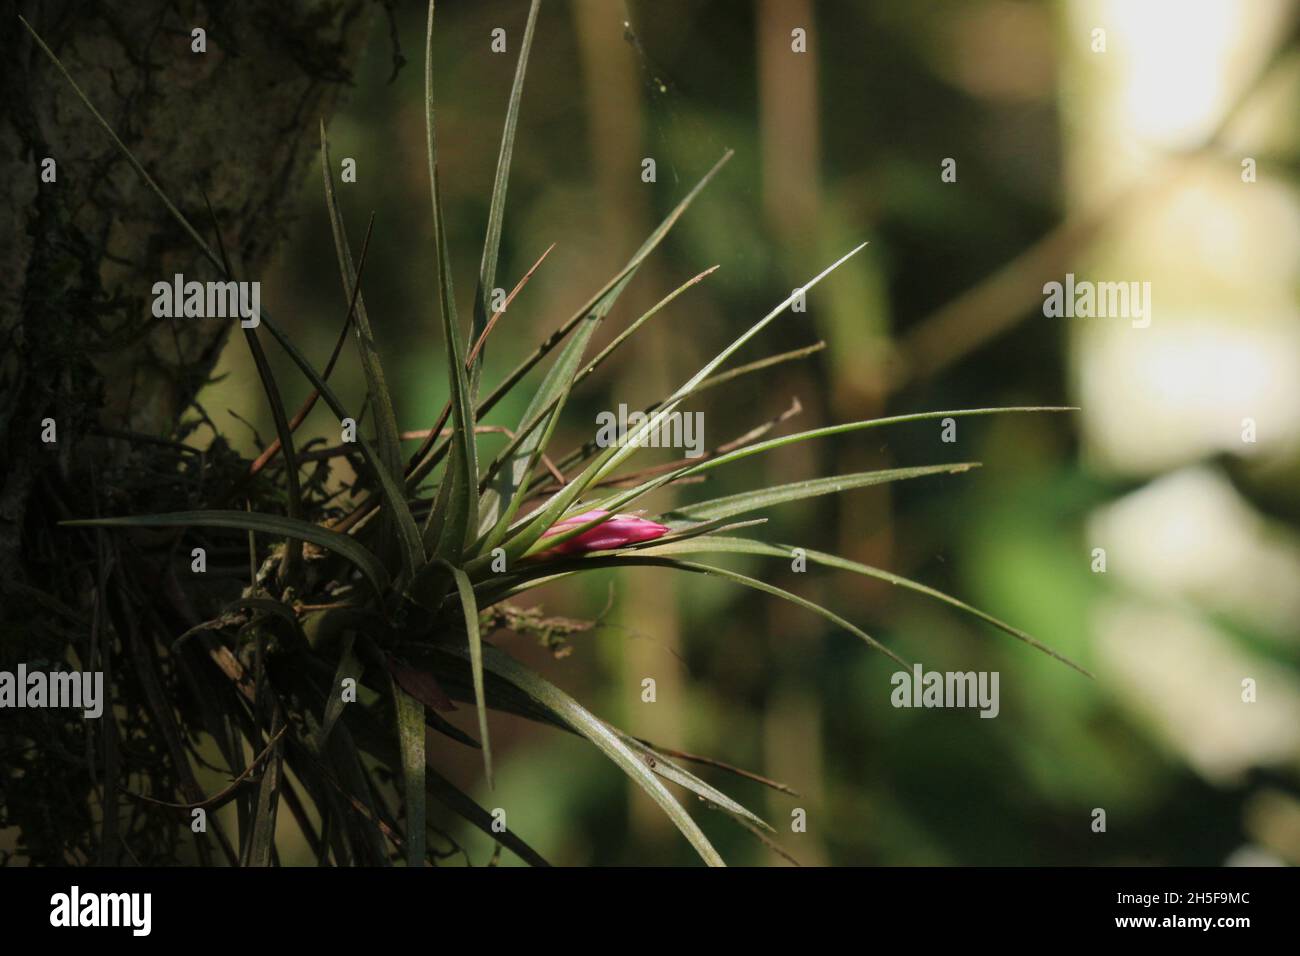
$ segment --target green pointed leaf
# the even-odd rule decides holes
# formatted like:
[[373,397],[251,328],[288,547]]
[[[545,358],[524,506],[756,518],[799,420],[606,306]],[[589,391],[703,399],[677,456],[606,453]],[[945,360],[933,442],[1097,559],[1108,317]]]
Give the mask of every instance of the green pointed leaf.
[[[1092,677],[1089,671],[1022,630],[1003,621],[946,593],[894,573],[832,554],[805,548],[800,548],[806,559],[816,564],[868,576],[940,601],[978,618],[1087,676]],[[795,546],[769,543],[751,539],[717,536],[707,536],[661,543],[654,543],[638,553],[670,555],[698,553],[733,553],[761,555],[790,559],[794,556]]]
[[644,261],[654,250],[702,191],[734,153],[728,149],[716,163],[652,233],[622,269],[580,309],[554,332],[526,359],[509,374],[478,407],[477,413],[480,418],[488,413],[520,380],[579,324],[590,319],[593,312],[604,303],[604,314],[608,312],[622,290]]
[[[325,791],[340,820],[347,838],[343,846],[354,858],[367,853],[370,859],[382,865],[390,865],[384,835],[377,824],[378,814],[372,795],[372,789],[355,742],[345,721],[336,724],[323,749],[314,743],[322,738],[322,728],[309,711],[304,714],[308,734],[307,745],[317,759],[326,763],[337,781]],[[399,766],[395,758],[389,766]]]
[[630,735],[610,727],[630,749],[642,754],[656,774],[692,792],[711,807],[768,832],[775,832],[769,824],[734,800],[663,755]]
[[[357,288],[357,273],[334,186],[328,141],[322,119],[320,126],[322,170],[330,220],[346,298],[355,300],[355,332],[375,419],[378,441],[379,467],[383,468],[391,485],[398,487],[404,472],[396,415],[369,319],[364,297]],[[405,581],[426,562],[418,529],[403,496],[398,494],[401,504],[390,508],[386,513],[400,540]]]
[[[243,328],[244,334],[268,400],[284,459],[288,516],[292,519],[301,519],[301,493],[296,456],[291,431],[277,384],[257,334],[257,328]],[[287,584],[296,584],[298,571],[302,561],[302,545],[286,541],[280,572],[282,581]]]
[[476,706],[485,774],[490,789],[493,785],[493,772],[486,709],[483,668],[483,646],[479,629],[478,609],[471,582],[463,570],[442,562],[452,575],[460,598],[465,623],[470,656]]
[[355,634],[349,633],[344,636],[342,650],[333,682],[327,694],[320,731],[317,740],[317,747],[323,751],[336,722],[341,715],[345,706],[342,691],[343,680],[350,678],[359,684],[362,674],[363,667],[353,652]]
[[[451,403],[449,398],[443,407],[435,425],[408,461],[407,488],[415,489],[423,480],[442,460],[450,445],[450,439],[438,439],[451,413]],[[523,288],[555,247],[553,242],[522,277],[493,314],[468,356],[467,361],[472,368],[475,359],[482,354],[485,341],[510,304]],[[484,414],[481,408],[476,411],[477,418],[481,420]],[[480,525],[490,525],[494,517],[485,521],[481,519]],[[475,390],[478,384],[472,378],[471,385]]]
[[[789,361],[805,358],[825,348],[825,342],[819,342],[812,345],[781,353],[737,367],[705,379],[692,390],[691,395],[696,396],[702,392],[740,377]],[[556,464],[562,472],[578,462],[587,460],[597,453],[599,447],[593,439],[564,456]],[[663,405],[665,401],[658,401],[640,411],[647,416],[651,415]]]
[[[523,36],[508,105],[490,204],[488,222],[475,298],[471,342],[476,342],[488,324],[487,299],[494,291],[506,196],[521,99],[530,51],[541,0],[532,0]],[[471,374],[471,396],[476,396],[483,355],[481,351],[473,363]]]
[[878,418],[822,427],[758,442],[692,465],[679,472],[677,477],[684,477],[700,473],[740,459],[811,439],[853,432],[878,427],[936,419],[1018,413],[1079,411],[1072,407],[1040,406],[1011,406],[986,408],[933,411]]
[[425,795],[426,783],[425,734],[424,707],[419,701],[402,690],[395,680],[389,680],[395,705],[406,802],[406,843],[409,867],[420,867],[424,866],[426,837],[425,825],[426,819]]
[[60,523],[67,526],[130,527],[198,527],[246,530],[311,542],[338,554],[355,564],[366,576],[377,592],[383,593],[389,585],[389,574],[376,556],[353,538],[309,522],[280,516],[231,510],[210,510],[64,521]]
[[[505,464],[514,460],[520,447],[531,437],[538,427],[551,420],[550,415],[558,407],[561,396],[557,395],[551,402],[514,432],[514,436],[494,459],[485,470],[481,480],[481,489],[485,492],[492,490],[495,494],[495,490],[482,487],[484,483],[492,481]],[[544,447],[546,443],[544,439],[540,444]]]
[[720,266],[714,265],[692,277],[672,291],[634,321],[614,338],[577,376],[574,382],[575,386],[591,375],[621,346],[650,319],[654,317],[686,291],[716,271]]
[[427,151],[435,240],[435,251],[440,293],[440,306],[453,411],[453,442],[459,449],[444,477],[444,483],[451,483],[445,501],[431,512],[426,531],[427,541],[429,528],[437,526],[441,529],[436,543],[430,541],[437,557],[458,565],[465,549],[477,533],[478,466],[474,428],[476,421],[465,365],[465,356],[458,328],[448,242],[444,223],[439,183],[432,73],[434,4],[430,1],[427,20],[425,78]]
[[281,743],[277,740],[273,745],[273,753],[265,762],[259,787],[247,864],[252,867],[269,867],[272,863],[272,853],[282,777]]
[[[437,558],[437,547],[442,538],[450,507],[451,498],[454,490],[458,495],[463,492],[463,481],[455,476],[462,475],[464,470],[460,465],[461,449],[460,443],[452,443],[449,461],[442,479],[439,484],[424,525],[423,538],[427,549]],[[432,560],[426,567],[422,577],[432,573],[431,568],[435,565]],[[441,599],[441,595],[437,595],[431,607],[435,607]]]
[[812,479],[759,489],[679,507],[668,513],[669,517],[693,521],[719,520],[793,501],[901,480],[939,474],[957,474],[978,467],[978,463],[957,463],[940,465],[889,469]]
[[602,721],[593,715],[566,694],[504,653],[490,646],[484,647],[484,666],[488,671],[501,677],[553,712],[557,718],[588,739],[654,799],[686,837],[704,861],[711,866],[724,866],[724,862],[690,816],[660,781],[645,761]]
[[[562,407],[567,400],[571,385],[571,378],[565,378],[572,370],[572,363],[561,370],[560,363],[566,362],[567,351],[562,354],[525,410],[515,440],[510,443],[512,456],[497,474],[493,490],[496,501],[506,503],[477,552],[489,552],[499,544],[526,496],[528,480],[557,425]],[[570,346],[579,341],[586,342],[580,335],[569,341]]]
[[617,453],[613,455],[598,468],[596,479],[600,479],[637,450],[638,444],[634,439],[640,439],[658,427],[663,417],[669,413],[730,357],[780,315],[790,308],[796,298],[806,293],[864,248],[869,243],[863,242],[824,269],[774,308],[766,315],[734,340],[673,393],[659,412],[632,435],[623,446],[611,449]]

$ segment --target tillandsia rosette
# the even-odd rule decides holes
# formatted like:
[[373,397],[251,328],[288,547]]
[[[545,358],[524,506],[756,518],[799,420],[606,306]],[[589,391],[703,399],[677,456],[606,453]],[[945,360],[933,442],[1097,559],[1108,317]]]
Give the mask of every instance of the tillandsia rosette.
[[[541,0],[532,0],[507,109],[468,331],[458,312],[441,197],[433,85],[434,10],[429,4],[425,59],[427,155],[442,337],[449,395],[413,455],[403,454],[398,417],[361,287],[374,219],[355,258],[339,204],[324,123],[320,129],[321,167],[346,309],[337,344],[324,369],[317,369],[258,301],[256,320],[239,322],[258,369],[276,427],[276,438],[247,469],[247,477],[272,486],[281,506],[256,510],[201,508],[178,512],[89,517],[67,525],[247,532],[253,578],[243,592],[196,628],[164,639],[174,652],[198,653],[212,697],[186,720],[215,722],[228,745],[246,738],[257,756],[246,772],[261,773],[250,814],[233,842],[213,826],[232,861],[264,865],[273,859],[275,809],[292,795],[284,769],[301,782],[323,825],[313,841],[323,862],[382,865],[402,856],[413,866],[444,858],[449,837],[429,822],[427,800],[443,804],[532,864],[546,862],[521,838],[448,780],[428,761],[426,734],[436,732],[481,751],[486,784],[494,777],[487,710],[496,709],[570,730],[590,741],[654,799],[709,865],[723,860],[666,784],[682,787],[766,840],[770,825],[686,768],[690,758],[640,740],[613,727],[483,637],[485,628],[538,623],[510,601],[543,584],[605,568],[645,567],[714,576],[817,614],[906,667],[902,657],[832,610],[768,582],[696,558],[709,554],[791,558],[888,582],[946,603],[1079,669],[1022,631],[937,590],[880,569],[827,553],[750,537],[772,506],[889,482],[968,471],[977,463],[959,462],[831,475],[691,502],[657,515],[635,510],[646,495],[742,460],[819,438],[925,420],[1067,409],[1047,407],[981,408],[931,411],[774,434],[786,415],[685,460],[632,472],[626,467],[652,434],[713,388],[817,352],[821,343],[725,369],[734,355],[862,248],[850,249],[748,327],[671,393],[638,415],[618,442],[592,442],[558,455],[551,440],[573,392],[644,325],[714,270],[707,269],[671,291],[594,356],[587,355],[591,338],[639,269],[730,157],[725,153],[611,278],[517,366],[498,378],[488,375],[485,346],[500,318],[547,254],[501,299],[493,294],[521,93]],[[344,504],[301,473],[308,455],[295,444],[294,432],[322,400],[339,423],[340,445],[309,459],[349,458],[359,475]],[[220,243],[215,250],[204,234],[220,235],[220,223],[194,225],[117,136],[39,36],[37,42],[223,281],[238,281]],[[328,382],[348,337],[355,345],[369,391],[369,438]],[[264,353],[263,330],[287,354],[311,388],[307,399],[290,414]],[[488,424],[491,411],[528,379],[531,396],[513,428]],[[474,704],[477,738],[442,717],[459,700]],[[379,796],[389,777],[402,781],[400,813]],[[478,436],[495,430],[509,439],[496,455],[486,454]],[[555,353],[539,384],[528,376]]]

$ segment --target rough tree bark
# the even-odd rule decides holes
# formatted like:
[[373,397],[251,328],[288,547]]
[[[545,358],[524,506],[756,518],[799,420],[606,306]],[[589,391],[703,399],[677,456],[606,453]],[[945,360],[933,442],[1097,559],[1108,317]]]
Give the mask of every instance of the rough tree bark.
[[[209,372],[234,323],[226,320],[159,320],[151,315],[151,284],[176,272],[202,280],[216,277],[159,201],[132,170],[18,21],[21,12],[49,44],[116,131],[201,232],[213,233],[203,194],[212,202],[226,248],[240,277],[257,278],[282,232],[288,204],[313,149],[316,119],[331,112],[363,44],[375,0],[277,0],[266,2],[147,0],[0,2],[0,91],[0,172],[9,194],[0,211],[0,670],[33,659],[65,664],[131,651],[128,619],[100,605],[103,570],[76,549],[59,519],[85,515],[104,492],[111,468],[175,470],[173,447],[122,440],[126,432],[168,440]],[[21,827],[27,853],[46,862],[80,859],[90,848],[59,843],[60,825],[71,834],[74,820],[41,822],[34,770],[17,757],[38,734],[58,729],[24,722],[15,712],[0,711],[0,855],[15,843],[4,827]],[[61,758],[84,777],[92,750],[112,745],[76,728]],[[206,29],[207,53],[190,50],[194,27]],[[55,420],[57,443],[40,440],[44,419]],[[36,740],[48,763],[55,763],[56,741]],[[56,182],[41,182],[41,163],[55,160]],[[149,690],[148,674],[141,671],[140,694]]]

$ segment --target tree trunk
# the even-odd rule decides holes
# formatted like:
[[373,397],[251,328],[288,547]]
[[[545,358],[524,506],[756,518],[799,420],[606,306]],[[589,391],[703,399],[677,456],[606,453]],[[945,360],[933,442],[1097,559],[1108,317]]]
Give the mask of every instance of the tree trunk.
[[[272,3],[48,0],[0,2],[0,70],[6,110],[0,117],[0,171],[9,197],[0,215],[0,671],[14,671],[18,661],[47,671],[105,669],[107,686],[120,681],[119,714],[91,722],[69,712],[0,710],[0,862],[21,828],[25,854],[40,862],[107,860],[98,831],[118,827],[118,797],[101,777],[104,766],[142,774],[157,761],[186,793],[195,789],[179,737],[164,715],[139,716],[173,676],[155,639],[186,621],[152,605],[163,592],[176,607],[185,604],[147,554],[107,552],[103,537],[58,527],[60,519],[88,516],[136,493],[143,502],[180,500],[193,490],[180,476],[191,455],[174,445],[182,417],[209,374],[235,320],[153,318],[151,286],[178,273],[201,281],[217,277],[161,202],[133,170],[17,18],[21,12],[55,52],[91,101],[164,190],[215,248],[217,234],[203,198],[211,202],[226,250],[239,277],[256,280],[281,234],[306,163],[314,151],[317,118],[330,112],[350,76],[376,5],[370,0],[276,0]],[[145,582],[142,595],[113,587],[113,580]],[[193,51],[195,28],[205,30],[206,52]],[[134,735],[141,747],[124,749],[122,738]]]

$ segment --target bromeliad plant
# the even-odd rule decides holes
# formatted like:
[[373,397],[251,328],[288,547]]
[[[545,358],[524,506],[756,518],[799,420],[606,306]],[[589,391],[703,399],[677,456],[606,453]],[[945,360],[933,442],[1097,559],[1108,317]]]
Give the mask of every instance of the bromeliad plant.
[[[761,836],[767,824],[664,752],[609,725],[482,637],[487,627],[543,628],[537,614],[507,602],[545,583],[604,568],[653,567],[716,576],[816,613],[906,667],[900,657],[836,613],[766,582],[691,558],[708,553],[790,557],[795,549],[735,533],[763,522],[751,516],[782,503],[904,479],[966,471],[974,462],[881,470],[801,481],[688,504],[651,518],[629,513],[649,492],[800,441],[923,419],[1060,409],[990,408],[938,411],[848,423],[772,438],[773,421],[697,459],[632,473],[622,470],[646,437],[686,401],[728,381],[813,352],[818,346],[721,371],[734,354],[790,308],[798,292],[773,308],[647,413],[644,423],[613,448],[588,444],[553,462],[550,442],[571,393],[641,326],[712,270],[692,278],[631,324],[594,358],[586,358],[589,341],[643,263],[729,157],[725,154],[604,287],[484,396],[484,346],[505,307],[489,315],[520,99],[540,0],[532,0],[508,106],[468,337],[458,317],[441,201],[432,84],[433,3],[429,5],[425,73],[428,163],[449,399],[414,456],[403,456],[396,414],[361,287],[370,231],[355,261],[337,200],[323,122],[320,141],[324,183],[347,306],[342,332],[324,371],[316,368],[263,310],[261,323],[303,373],[313,390],[294,415],[288,415],[254,327],[244,331],[269,399],[278,437],[247,469],[245,480],[269,481],[284,501],[284,514],[212,508],[72,521],[71,525],[126,528],[237,529],[248,533],[252,582],[236,600],[171,644],[173,654],[207,668],[209,696],[187,721],[215,737],[236,782],[204,805],[237,799],[240,812],[239,862],[271,863],[277,807],[288,805],[324,864],[379,864],[403,853],[412,866],[449,855],[448,840],[426,817],[427,798],[445,804],[532,864],[545,862],[513,832],[494,833],[490,816],[425,761],[429,729],[481,750],[486,781],[493,781],[487,709],[497,708],[578,733],[600,749],[660,805],[707,863],[723,861],[665,784],[676,783]],[[293,433],[321,398],[341,423],[353,418],[327,381],[348,336],[354,337],[366,379],[375,435],[323,453],[296,448]],[[501,452],[488,458],[477,441],[489,413],[553,351],[558,352]],[[1029,635],[946,594],[879,569],[808,549],[807,561],[891,582],[948,603],[1059,659]],[[123,145],[40,37],[36,39],[126,156],[221,276],[235,278],[219,240],[215,251]],[[349,509],[336,506],[316,475],[302,481],[305,462],[347,456],[358,472]],[[478,726],[477,741],[443,718],[455,699],[474,702]],[[285,769],[302,782],[321,822],[315,832]],[[391,810],[386,781],[401,777],[404,812]],[[860,245],[809,280],[800,292],[807,293],[859,250]],[[245,768],[242,750],[245,738],[258,756]],[[533,273],[529,271],[505,301],[507,306]]]

